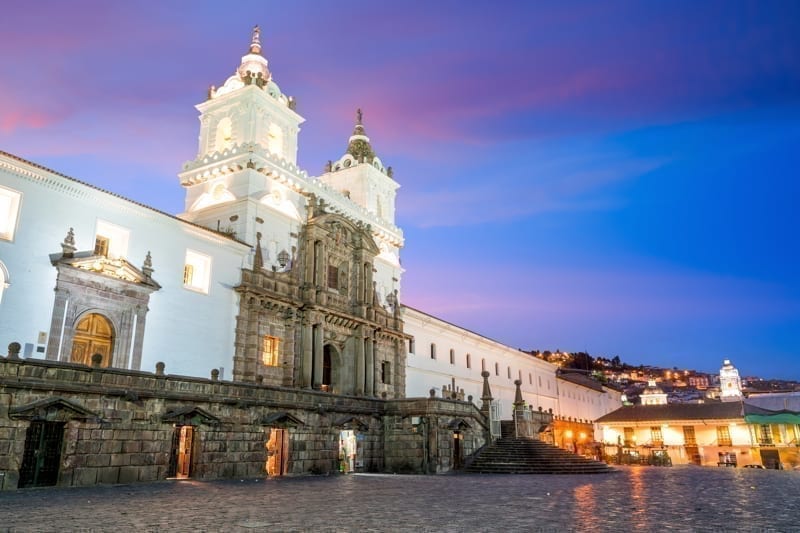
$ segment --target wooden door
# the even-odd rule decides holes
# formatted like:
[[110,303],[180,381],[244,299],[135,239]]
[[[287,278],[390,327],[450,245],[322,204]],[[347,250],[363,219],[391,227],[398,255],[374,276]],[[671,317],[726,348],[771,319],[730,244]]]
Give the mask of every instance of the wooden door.
[[285,475],[288,471],[288,430],[281,428],[270,428],[269,439],[266,446],[268,455],[266,468],[269,476],[280,476]]
[[110,366],[112,360],[114,339],[113,328],[109,320],[100,314],[92,313],[81,319],[75,327],[71,357],[71,361],[83,364],[90,365],[92,355],[99,352],[103,357],[101,366],[106,367]]
[[181,426],[178,446],[176,478],[187,478],[191,476],[192,455],[194,436],[194,430],[193,426]]

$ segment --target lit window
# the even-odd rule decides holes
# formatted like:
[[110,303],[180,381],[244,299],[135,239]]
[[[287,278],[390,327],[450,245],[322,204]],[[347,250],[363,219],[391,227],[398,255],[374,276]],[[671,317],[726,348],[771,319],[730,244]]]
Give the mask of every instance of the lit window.
[[187,250],[183,275],[184,287],[188,289],[204,293],[208,293],[210,283],[211,257],[192,250]]
[[651,441],[653,445],[659,447],[663,445],[663,437],[662,430],[660,426],[653,426],[649,429],[651,429]]
[[[127,254],[130,232],[128,229],[116,225],[99,219],[97,222],[95,242],[95,254],[105,256],[112,259],[125,258]],[[101,250],[106,253],[97,253],[98,242]]]
[[19,192],[0,186],[0,239],[11,241],[14,237],[17,221],[21,196]]
[[267,142],[267,147],[270,152],[277,155],[283,155],[283,133],[280,127],[276,124],[271,124],[268,129]]
[[233,134],[232,129],[232,123],[230,118],[226,117],[220,120],[217,126],[217,136],[216,140],[217,150],[223,150],[230,147],[232,143]]
[[731,446],[732,444],[730,433],[728,426],[718,426],[717,428],[718,446]]
[[262,340],[262,361],[265,366],[278,366],[279,362],[279,349],[280,339],[276,337],[265,335]]

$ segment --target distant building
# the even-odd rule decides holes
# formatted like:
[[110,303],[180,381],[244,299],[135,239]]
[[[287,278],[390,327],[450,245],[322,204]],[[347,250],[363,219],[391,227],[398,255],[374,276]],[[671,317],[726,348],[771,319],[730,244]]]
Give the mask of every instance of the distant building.
[[742,385],[738,370],[734,367],[730,361],[725,359],[720,370],[720,400],[725,401],[734,401],[741,400],[743,396],[742,391]]
[[667,405],[667,393],[657,386],[655,380],[648,380],[648,385],[640,395],[641,404],[645,406],[650,405]]

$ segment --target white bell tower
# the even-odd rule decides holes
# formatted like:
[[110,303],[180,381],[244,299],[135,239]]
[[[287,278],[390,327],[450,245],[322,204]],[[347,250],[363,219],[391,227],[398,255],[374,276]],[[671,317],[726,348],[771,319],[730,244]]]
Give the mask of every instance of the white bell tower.
[[279,183],[279,176],[292,175],[296,177],[303,174],[297,166],[298,135],[303,118],[295,110],[295,100],[283,94],[274,80],[267,60],[261,53],[260,28],[255,26],[248,51],[242,58],[239,66],[220,88],[210,87],[206,101],[196,106],[200,114],[200,130],[197,157],[184,165],[179,177],[186,190],[185,211],[180,218],[217,230],[229,233],[248,244],[255,244],[257,232],[261,231],[256,221],[264,218],[264,205],[272,205],[291,218],[303,212],[304,198]]
[[723,365],[720,370],[720,399],[723,401],[736,401],[741,400],[743,396],[740,376],[738,370],[734,367],[730,360],[723,360]]

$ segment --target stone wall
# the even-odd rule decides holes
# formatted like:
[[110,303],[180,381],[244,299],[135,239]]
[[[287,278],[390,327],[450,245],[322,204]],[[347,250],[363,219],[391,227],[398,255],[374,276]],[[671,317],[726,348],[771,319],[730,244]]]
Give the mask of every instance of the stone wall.
[[287,473],[292,475],[339,472],[339,434],[342,429],[353,429],[358,436],[359,453],[356,471],[387,472],[444,472],[453,467],[453,432],[463,434],[464,457],[482,445],[486,426],[481,413],[471,403],[433,398],[398,400],[344,396],[315,391],[167,375],[161,370],[155,373],[92,367],[70,363],[0,357],[0,490],[17,489],[24,457],[29,426],[46,421],[63,424],[63,442],[60,448],[57,485],[70,486],[162,480],[175,474],[175,427],[188,425],[194,428],[190,477],[201,479],[264,476],[270,428],[284,428],[289,434]]

